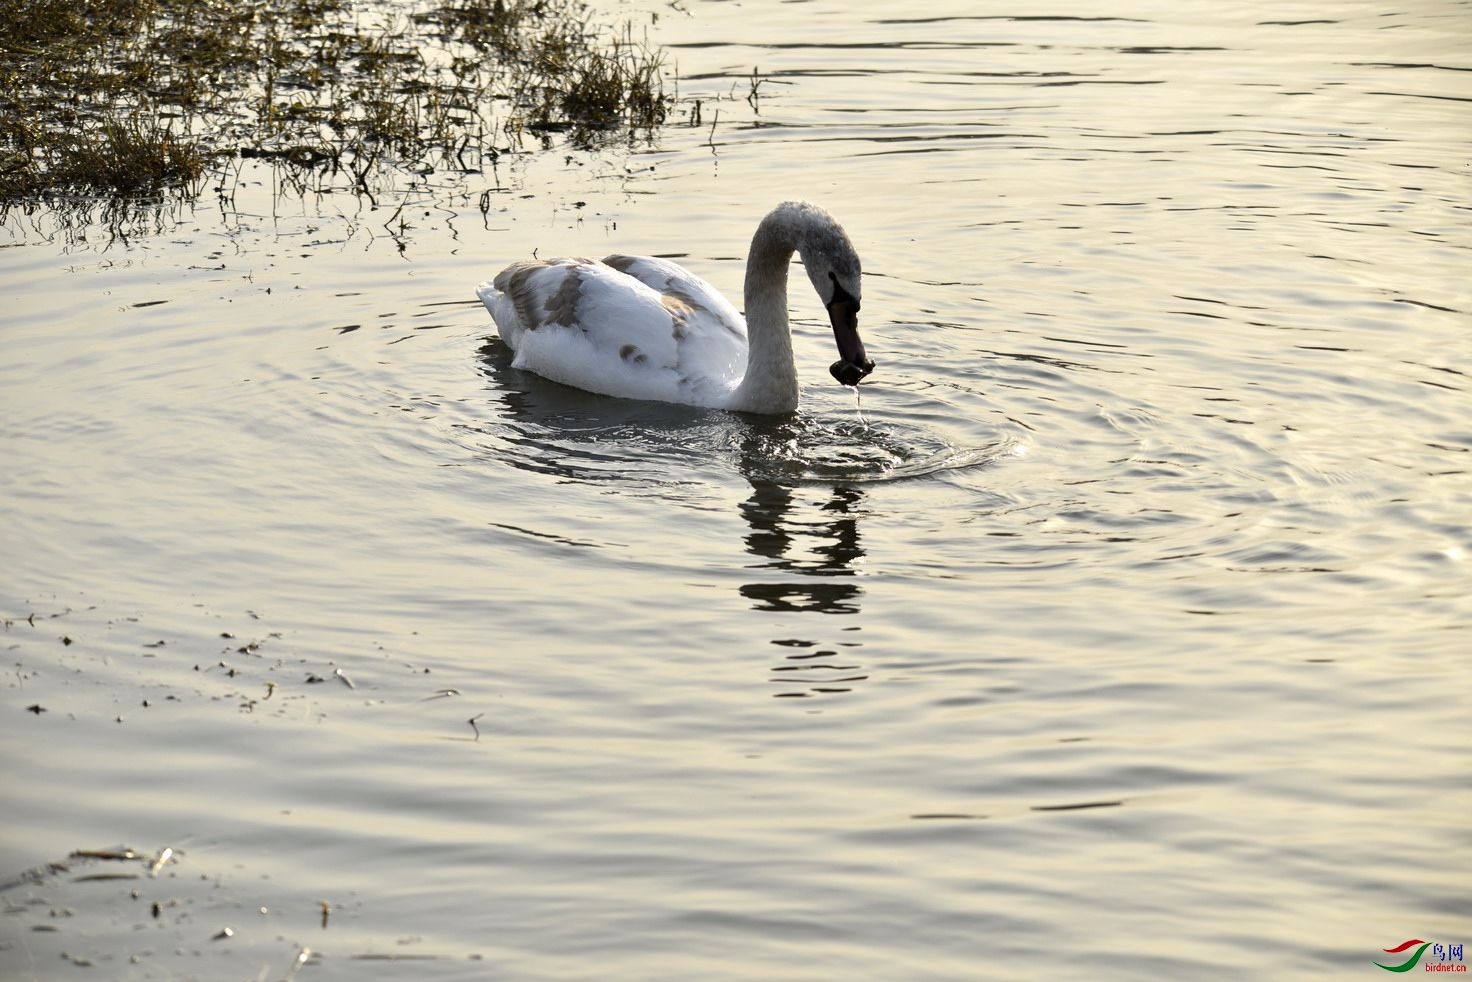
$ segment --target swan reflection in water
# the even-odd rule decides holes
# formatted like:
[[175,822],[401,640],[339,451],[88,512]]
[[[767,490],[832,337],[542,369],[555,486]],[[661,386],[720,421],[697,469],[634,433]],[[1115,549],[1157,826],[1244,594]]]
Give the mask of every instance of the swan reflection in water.
[[[855,580],[865,559],[858,525],[864,494],[855,487],[792,486],[752,477],[753,493],[739,508],[751,530],[744,539],[748,553],[762,560],[752,568],[781,571],[782,577],[745,584],[739,590],[754,610],[782,614],[858,615],[862,588]],[[781,637],[771,643],[786,650],[782,664],[772,667],[772,680],[782,686],[779,697],[797,697],[851,691],[852,684],[868,677],[853,657],[859,626],[827,623],[813,626],[834,627],[848,638],[825,643],[814,639],[820,632],[808,629],[803,637]]]
[[[847,691],[866,674],[850,655],[859,645],[857,623],[863,591],[858,581],[865,557],[859,528],[866,494],[855,481],[812,480],[814,459],[825,460],[837,445],[854,451],[854,433],[827,433],[802,417],[769,420],[733,413],[613,398],[578,391],[511,367],[512,352],[494,338],[482,350],[482,364],[501,407],[498,421],[465,426],[464,435],[476,450],[519,469],[573,482],[660,488],[664,495],[701,483],[695,475],[707,466],[744,475],[752,490],[735,508],[746,527],[739,544],[747,560],[733,554],[731,562],[751,571],[738,591],[748,609],[778,626],[767,628],[770,644],[782,652],[769,677],[781,687],[774,695],[788,697]],[[554,529],[529,533],[561,541]],[[847,459],[845,468],[864,466]]]
[[808,611],[833,614],[855,614],[858,610],[859,585],[839,578],[856,576],[855,564],[863,559],[856,510],[863,493],[853,488],[832,488],[830,500],[818,506],[821,513],[816,520],[800,521],[790,515],[798,506],[793,488],[761,480],[753,482],[753,493],[739,508],[752,530],[745,538],[748,553],[768,560],[757,567],[796,573],[814,580],[754,583],[741,587],[742,595],[757,602],[754,609],[782,612]]

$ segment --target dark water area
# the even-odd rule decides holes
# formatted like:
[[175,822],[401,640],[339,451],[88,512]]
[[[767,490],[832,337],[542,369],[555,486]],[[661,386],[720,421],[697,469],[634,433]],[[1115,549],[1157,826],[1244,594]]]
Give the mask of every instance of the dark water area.
[[[639,9],[677,76],[683,111],[651,146],[505,155],[494,175],[432,176],[379,209],[352,195],[284,196],[264,163],[243,167],[232,213],[207,203],[130,242],[76,241],[34,215],[4,226],[0,328],[0,607],[6,656],[0,970],[6,978],[701,979],[1350,978],[1404,961],[1403,940],[1459,945],[1468,939],[1471,480],[1472,8],[1463,3],[1018,8],[685,0]],[[855,395],[827,378],[833,347],[822,309],[797,275],[790,295],[804,404],[796,416],[770,419],[582,394],[515,369],[471,290],[509,262],[534,255],[666,254],[738,298],[746,246],[761,214],[788,197],[819,201],[844,223],[865,264],[862,332],[878,368]],[[400,203],[413,232],[392,235],[381,224]],[[134,858],[68,855],[123,846]]]

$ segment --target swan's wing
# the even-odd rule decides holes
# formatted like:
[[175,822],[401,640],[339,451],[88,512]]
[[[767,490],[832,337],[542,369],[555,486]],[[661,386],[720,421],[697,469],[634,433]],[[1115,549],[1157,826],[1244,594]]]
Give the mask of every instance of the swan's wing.
[[673,314],[680,366],[690,373],[702,372],[739,382],[746,368],[747,333],[745,320],[722,294],[707,282],[674,262],[653,257],[610,255],[602,262],[657,292],[663,305]]
[[746,334],[745,320],[725,298],[707,282],[679,265],[664,259],[616,254],[605,257],[603,263],[640,281],[663,296],[678,299],[696,311],[706,313],[726,330],[745,338]]
[[[712,313],[697,294],[689,302],[676,293],[662,294],[643,280],[595,259],[557,259],[513,264],[477,291],[496,323],[502,338],[517,352],[513,365],[589,391],[626,397],[715,405],[739,382],[744,367],[745,337]],[[701,282],[684,272],[686,280]]]

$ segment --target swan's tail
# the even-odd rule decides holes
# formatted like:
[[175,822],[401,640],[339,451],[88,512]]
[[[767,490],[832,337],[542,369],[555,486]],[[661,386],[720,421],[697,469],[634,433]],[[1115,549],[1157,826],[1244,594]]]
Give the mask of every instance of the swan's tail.
[[476,288],[476,293],[490,314],[496,326],[499,335],[514,351],[517,347],[524,328],[521,322],[514,303],[511,298],[500,290],[490,281],[480,283]]

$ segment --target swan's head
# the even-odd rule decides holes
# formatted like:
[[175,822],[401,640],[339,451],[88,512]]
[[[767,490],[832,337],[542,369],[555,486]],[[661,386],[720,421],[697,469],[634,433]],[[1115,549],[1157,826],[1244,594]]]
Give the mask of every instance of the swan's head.
[[857,317],[861,303],[861,274],[858,256],[844,230],[824,212],[819,211],[821,219],[810,224],[803,241],[798,247],[807,275],[827,310],[840,357],[830,368],[830,372],[840,384],[856,386],[875,369],[875,363],[868,357],[858,331]]
[[856,386],[875,369],[875,364],[867,355],[858,331],[857,317],[860,306],[857,274],[853,277],[851,290],[838,278],[837,274],[830,271],[830,291],[819,291],[825,302],[840,358],[830,366],[830,374],[843,385]]

